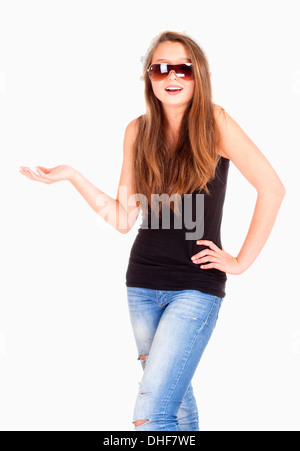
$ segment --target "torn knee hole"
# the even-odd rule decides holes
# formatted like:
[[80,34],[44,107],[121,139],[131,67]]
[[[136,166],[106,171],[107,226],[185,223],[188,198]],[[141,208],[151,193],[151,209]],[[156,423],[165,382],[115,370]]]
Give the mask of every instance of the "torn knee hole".
[[146,360],[148,357],[148,355],[140,355],[139,358],[139,360]]
[[135,421],[134,424],[135,426],[139,426],[143,424],[149,420],[137,420],[139,421]]

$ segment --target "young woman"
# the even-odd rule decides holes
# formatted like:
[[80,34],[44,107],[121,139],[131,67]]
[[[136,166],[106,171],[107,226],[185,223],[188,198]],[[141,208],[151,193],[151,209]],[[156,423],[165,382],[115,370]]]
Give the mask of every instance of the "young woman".
[[[143,373],[133,415],[135,431],[199,431],[197,406],[191,382],[204,350],[216,324],[220,308],[225,295],[226,274],[240,274],[247,270],[260,253],[270,234],[286,191],[276,172],[263,154],[225,110],[212,102],[212,94],[209,67],[205,54],[195,41],[184,34],[166,31],[153,40],[144,60],[144,72],[146,113],[131,121],[126,128],[124,139],[123,163],[116,200],[110,197],[90,183],[80,172],[67,165],[48,168],[36,166],[37,174],[27,167],[21,167],[21,172],[30,179],[48,184],[64,180],[70,181],[95,212],[121,233],[127,233],[133,226],[142,210],[143,220],[131,250],[126,276],[129,312]],[[222,248],[220,230],[230,160],[234,164],[257,191],[257,199],[251,223],[243,244],[237,256],[232,256]]]

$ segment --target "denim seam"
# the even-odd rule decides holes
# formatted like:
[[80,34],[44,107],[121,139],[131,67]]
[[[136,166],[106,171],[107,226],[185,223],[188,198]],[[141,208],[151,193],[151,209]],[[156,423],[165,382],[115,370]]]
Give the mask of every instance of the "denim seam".
[[159,307],[163,308],[166,304],[168,294],[166,291],[166,295],[164,300],[162,304],[159,303],[158,296],[158,291],[160,290],[156,290],[156,302]]
[[[216,297],[212,306],[206,320],[202,325],[195,336],[193,343],[191,345],[188,356],[187,357],[184,365],[180,374],[177,379],[176,383],[173,390],[168,399],[165,405],[165,408],[163,414],[165,415],[167,407],[174,392],[178,384],[183,372],[188,360],[192,350],[194,346],[199,335],[207,324],[208,320],[211,315],[211,313],[216,304]],[[164,423],[164,427],[166,426]]]
[[217,301],[217,297],[215,297],[214,302],[208,315],[204,324],[207,325],[207,324],[212,312],[216,305]]
[[168,293],[166,292],[165,298],[161,307],[165,307],[167,300]]

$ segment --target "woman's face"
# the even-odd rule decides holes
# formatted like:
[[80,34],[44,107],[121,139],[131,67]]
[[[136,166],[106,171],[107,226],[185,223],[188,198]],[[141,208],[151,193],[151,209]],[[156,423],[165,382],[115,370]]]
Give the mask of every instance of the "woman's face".
[[[151,81],[153,91],[156,97],[164,104],[168,106],[181,106],[186,107],[192,98],[194,93],[194,87],[195,83],[194,80],[186,81],[182,78],[177,76],[174,71],[171,71],[166,79],[159,81]],[[179,64],[189,62],[191,62],[188,51],[182,43],[169,41],[160,44],[155,51],[152,58],[151,64],[161,63],[174,64]],[[168,92],[166,88],[171,85],[183,88],[180,92],[176,92],[176,94]]]

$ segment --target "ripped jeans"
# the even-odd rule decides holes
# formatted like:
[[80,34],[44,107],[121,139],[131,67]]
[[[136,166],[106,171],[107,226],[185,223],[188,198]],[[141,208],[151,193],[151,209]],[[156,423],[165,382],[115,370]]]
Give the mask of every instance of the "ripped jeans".
[[193,376],[215,327],[223,298],[196,290],[165,291],[136,287],[127,287],[127,295],[130,318],[138,351],[138,359],[142,363],[143,374],[135,404],[133,416],[136,431],[199,431],[197,403],[195,399],[191,382]]

